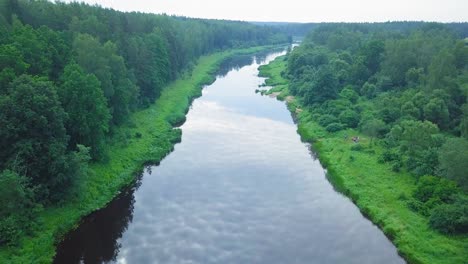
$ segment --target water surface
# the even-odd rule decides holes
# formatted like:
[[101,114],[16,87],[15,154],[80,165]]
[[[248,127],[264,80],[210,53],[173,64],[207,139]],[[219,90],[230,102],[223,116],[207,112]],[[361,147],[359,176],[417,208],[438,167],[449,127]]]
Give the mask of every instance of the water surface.
[[202,97],[195,100],[187,116],[187,122],[181,127],[183,131],[182,142],[175,146],[175,150],[157,166],[148,167],[139,179],[138,183],[105,208],[92,215],[59,246],[55,263],[189,263],[193,264],[226,263],[247,264],[262,263],[266,264],[317,263],[405,263],[397,254],[395,248],[379,229],[364,217],[350,200],[335,191],[326,178],[324,170],[318,161],[312,158],[309,146],[301,141],[292,118],[284,103],[254,92],[265,79],[258,77],[258,65],[267,63],[281,53],[275,53],[266,55],[238,57],[224,63],[216,82],[204,88]]

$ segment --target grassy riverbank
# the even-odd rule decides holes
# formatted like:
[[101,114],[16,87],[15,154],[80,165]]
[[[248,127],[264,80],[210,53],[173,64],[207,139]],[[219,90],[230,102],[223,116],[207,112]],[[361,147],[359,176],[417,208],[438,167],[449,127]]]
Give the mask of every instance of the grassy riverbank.
[[[280,76],[286,65],[286,61],[280,56],[274,62],[260,68],[260,76],[269,77],[266,83],[274,88],[269,92],[279,92],[279,99],[288,99],[288,108],[293,112],[297,112],[298,130],[304,140],[313,143],[313,147],[318,153],[320,161],[327,168],[329,181],[341,192],[350,197],[365,215],[381,228],[386,235],[393,241],[402,256],[410,263],[444,263],[448,264],[459,263],[467,263],[468,255],[468,236],[452,236],[440,234],[429,227],[427,218],[411,210],[407,204],[407,200],[411,195],[416,186],[414,177],[405,172],[393,172],[390,165],[378,163],[378,156],[385,150],[378,144],[370,144],[370,139],[357,131],[350,129],[334,133],[329,133],[312,119],[310,112],[303,108],[300,99],[288,97],[288,81]],[[356,145],[350,140],[345,140],[345,135],[361,137],[360,149],[352,146]]]
[[253,53],[268,48],[266,47],[256,47],[248,49],[225,51],[201,57],[191,73],[187,74],[164,89],[159,99],[148,108],[137,112],[132,115],[128,124],[117,129],[111,141],[107,145],[108,156],[105,162],[90,164],[87,178],[82,180],[79,189],[74,197],[58,206],[46,208],[40,213],[37,224],[32,234],[26,235],[20,239],[19,247],[4,247],[0,249],[0,263],[50,263],[55,255],[55,244],[70,230],[77,226],[81,218],[104,206],[114,198],[124,187],[129,185],[133,182],[145,163],[154,163],[158,162],[171,152],[175,143],[180,141],[182,131],[178,129],[173,129],[173,125],[179,124],[185,120],[185,115],[192,99],[201,95],[201,87],[214,81],[216,72],[221,62],[230,56]]

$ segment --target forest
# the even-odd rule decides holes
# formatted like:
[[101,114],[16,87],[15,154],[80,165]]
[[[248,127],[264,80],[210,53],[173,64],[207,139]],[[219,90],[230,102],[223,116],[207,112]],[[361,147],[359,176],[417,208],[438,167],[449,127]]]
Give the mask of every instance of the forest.
[[[395,27],[374,26],[369,24],[338,24],[322,25],[314,29],[299,47],[295,48],[287,57],[286,69],[280,74],[289,81],[289,93],[300,98],[302,104],[311,114],[310,119],[317,123],[329,133],[348,136],[345,131],[353,128],[370,138],[370,146],[359,144],[352,146],[352,151],[364,151],[378,155],[378,163],[389,165],[394,172],[407,172],[413,176],[415,186],[410,197],[401,194],[400,199],[413,211],[426,218],[432,229],[444,234],[467,234],[468,230],[468,79],[468,42],[465,34],[446,25],[434,23],[424,23],[415,28],[395,30]],[[384,151],[377,153],[371,146],[376,146]],[[351,162],[356,157],[350,156]]]
[[18,0],[0,0],[0,201],[0,245],[15,246],[18,238],[27,233],[37,224],[36,215],[50,205],[59,205],[72,198],[81,179],[86,176],[88,163],[107,161],[106,143],[114,136],[116,128],[127,122],[131,113],[149,106],[157,99],[165,86],[193,68],[195,61],[202,55],[227,49],[270,44],[287,43],[286,35],[266,26],[257,26],[244,22],[196,19],[133,12],[127,13],[79,3],[64,4],[59,2]]

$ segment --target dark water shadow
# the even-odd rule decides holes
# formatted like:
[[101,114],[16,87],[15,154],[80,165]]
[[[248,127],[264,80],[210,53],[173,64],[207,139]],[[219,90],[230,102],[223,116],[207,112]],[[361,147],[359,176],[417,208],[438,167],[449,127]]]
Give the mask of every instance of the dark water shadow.
[[[137,178],[134,184],[127,188],[105,207],[85,217],[80,224],[78,228],[68,233],[66,237],[57,247],[57,254],[53,262],[57,264],[86,263],[100,263],[115,262],[120,248],[119,240],[127,229],[128,225],[132,222],[135,199],[134,196],[135,191],[140,187],[143,171]],[[147,167],[147,173],[151,173],[150,167]]]

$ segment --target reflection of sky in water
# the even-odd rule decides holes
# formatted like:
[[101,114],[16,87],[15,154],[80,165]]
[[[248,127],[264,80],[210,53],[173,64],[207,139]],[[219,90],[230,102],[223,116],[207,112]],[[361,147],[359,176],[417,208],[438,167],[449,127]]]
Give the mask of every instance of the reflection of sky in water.
[[306,146],[301,142],[291,117],[283,103],[254,93],[264,79],[256,77],[258,64],[254,63],[240,69],[231,71],[206,88],[203,97],[195,100],[184,125],[182,143],[158,166],[152,168],[152,174],[144,175],[141,186],[135,193],[135,199],[133,220],[119,241],[121,248],[116,260],[121,263],[327,263],[402,263],[394,247],[378,229],[365,219],[348,199],[336,193],[326,179],[320,164],[312,159]]

